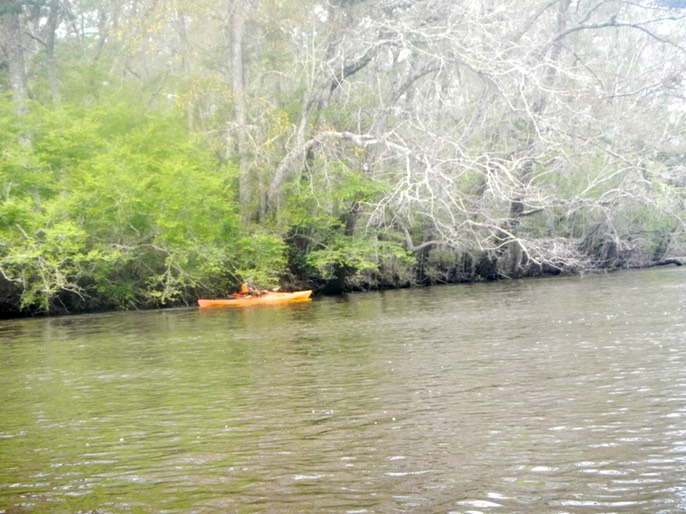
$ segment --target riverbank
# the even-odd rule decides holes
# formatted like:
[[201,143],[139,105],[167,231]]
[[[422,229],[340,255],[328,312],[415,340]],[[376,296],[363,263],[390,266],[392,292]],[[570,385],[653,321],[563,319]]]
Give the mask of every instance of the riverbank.
[[[340,295],[352,292],[361,292],[430,287],[440,285],[463,284],[512,280],[510,277],[484,277],[479,274],[460,274],[446,268],[442,277],[417,281],[412,281],[405,277],[394,282],[377,280],[370,276],[359,277],[355,280],[337,278],[329,281],[313,280],[308,278],[282,282],[282,290],[297,290],[312,289],[315,297]],[[98,307],[68,308],[64,302],[48,313],[30,309],[21,309],[18,300],[20,292],[14,284],[0,278],[0,319],[15,319],[29,317],[44,317],[135,310],[152,310],[195,306],[196,299],[202,295],[182,301],[156,306],[144,306],[128,309],[116,308],[105,305]],[[664,266],[683,266],[686,261],[686,256],[666,257],[666,258],[639,266],[631,266],[585,270],[584,274],[603,273],[611,273],[621,271],[633,271]],[[515,278],[520,279],[529,279],[570,276],[570,273],[550,272],[542,272],[523,275]]]

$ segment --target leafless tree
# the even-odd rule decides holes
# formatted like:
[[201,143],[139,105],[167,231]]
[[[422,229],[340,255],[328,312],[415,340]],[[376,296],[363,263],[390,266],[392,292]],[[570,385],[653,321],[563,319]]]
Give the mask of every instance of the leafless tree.
[[473,254],[493,263],[498,274],[515,276],[533,269],[584,270],[613,259],[618,263],[641,242],[621,231],[625,218],[656,209],[672,217],[674,227],[684,228],[677,198],[663,194],[671,172],[656,157],[672,132],[681,130],[665,112],[681,110],[684,100],[676,93],[684,64],[684,54],[678,24],[684,14],[653,5],[617,1],[479,2],[462,5],[440,0],[411,3],[366,2],[358,13],[354,45],[339,33],[340,45],[350,45],[327,62],[327,79],[315,84],[314,93],[326,92],[326,102],[351,112],[360,101],[354,126],[331,120],[317,126],[310,123],[310,111],[304,108],[297,135],[277,167],[269,191],[270,204],[274,205],[287,172],[315,148],[332,159],[342,158],[333,146],[344,140],[365,150],[369,158],[364,165],[370,176],[381,178],[393,186],[382,200],[367,206],[366,227],[393,226],[406,236],[408,249],[419,252],[435,245]]

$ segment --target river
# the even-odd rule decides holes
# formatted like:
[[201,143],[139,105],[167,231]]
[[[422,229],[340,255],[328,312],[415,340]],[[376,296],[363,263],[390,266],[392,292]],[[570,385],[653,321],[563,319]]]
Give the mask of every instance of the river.
[[356,294],[282,307],[136,312],[0,321],[0,512],[118,513],[307,512],[378,513],[395,512],[496,513],[632,512],[663,513],[686,512],[686,273],[680,267],[577,277],[475,284]]

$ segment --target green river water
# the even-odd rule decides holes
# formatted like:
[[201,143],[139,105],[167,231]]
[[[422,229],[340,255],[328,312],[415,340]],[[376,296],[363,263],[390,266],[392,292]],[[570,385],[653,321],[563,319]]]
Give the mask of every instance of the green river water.
[[504,513],[686,512],[686,271],[679,267],[592,276],[453,286],[348,295],[289,306],[121,313],[0,321],[0,512],[118,513],[307,512],[379,513],[393,512]]

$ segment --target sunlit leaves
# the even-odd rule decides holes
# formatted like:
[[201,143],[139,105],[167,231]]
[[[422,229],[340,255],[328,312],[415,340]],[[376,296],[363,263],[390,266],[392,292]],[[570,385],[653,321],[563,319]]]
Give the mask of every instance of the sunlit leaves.
[[[120,104],[90,110],[36,111],[35,150],[28,156],[4,154],[0,169],[8,182],[0,202],[0,267],[7,278],[21,284],[23,306],[47,310],[64,301],[86,305],[108,305],[125,307],[166,304],[181,300],[200,287],[211,287],[215,279],[223,284],[227,264],[236,258],[236,252],[228,250],[239,232],[228,170],[220,165],[185,132],[183,121],[173,115],[151,112]],[[35,166],[27,169],[24,162],[33,162]]]
[[278,287],[280,277],[285,270],[286,262],[285,253],[286,247],[281,238],[276,235],[258,230],[249,236],[241,238],[235,242],[240,259],[234,272],[242,281],[250,281],[268,287]]

